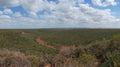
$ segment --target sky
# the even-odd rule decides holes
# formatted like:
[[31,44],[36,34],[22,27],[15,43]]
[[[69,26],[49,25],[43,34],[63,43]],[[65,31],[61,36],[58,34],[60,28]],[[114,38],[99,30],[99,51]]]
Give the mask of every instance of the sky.
[[25,28],[120,28],[120,0],[0,0],[0,28],[3,29],[9,29],[14,28],[12,29]]

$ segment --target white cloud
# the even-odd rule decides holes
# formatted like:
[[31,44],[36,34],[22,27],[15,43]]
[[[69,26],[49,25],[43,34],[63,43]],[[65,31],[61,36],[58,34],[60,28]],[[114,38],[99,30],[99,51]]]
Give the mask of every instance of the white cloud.
[[117,2],[114,0],[106,0],[103,2],[102,3],[103,0],[92,0],[92,3],[95,5],[105,7],[112,5],[113,6],[117,5]]
[[51,2],[46,1],[48,0],[23,0],[25,1],[21,0],[20,0],[22,7],[33,16],[36,16],[36,13],[43,10],[53,10],[55,5],[55,3],[51,1]]
[[[84,2],[84,0],[59,0],[59,3],[57,4],[54,2],[53,1],[49,2],[46,0],[20,0],[20,4],[25,10],[26,11],[31,15],[28,17],[23,16],[20,12],[17,12],[13,13],[10,9],[6,9],[2,12],[1,10],[0,20],[1,18],[0,22],[2,22],[2,24],[7,23],[9,23],[9,25],[14,25],[16,27],[39,27],[37,28],[44,27],[109,27],[113,25],[111,24],[119,23],[120,20],[116,18],[116,17],[111,14],[112,13],[110,9],[99,9],[91,7],[89,4],[83,4]],[[116,5],[117,3],[113,0],[106,0],[105,2],[101,2],[101,0],[93,0],[95,5],[102,6]],[[44,11],[43,10],[45,11],[43,15],[39,14],[40,11]],[[2,14],[12,14],[12,16],[4,15]],[[31,17],[32,16],[34,17]]]
[[3,13],[3,11],[0,11],[0,15],[4,14]]
[[12,10],[10,9],[4,9],[3,13],[6,14],[13,14]]
[[3,19],[1,20],[6,19],[10,19],[11,17],[7,15],[0,15],[0,19]]
[[21,17],[23,15],[19,12],[16,12],[12,15],[15,17]]
[[[11,17],[7,15],[0,15],[0,29],[2,26],[1,26],[2,24],[6,24],[12,21]],[[3,27],[4,27],[4,26]]]
[[0,0],[0,7],[5,7],[3,8],[10,7],[15,7],[19,5],[20,5],[20,4],[19,0]]
[[[110,23],[114,23],[118,21],[118,19],[115,19],[117,18],[111,15],[111,10],[109,9],[102,10],[91,7],[87,4],[80,4],[80,7],[75,7],[74,5],[76,4],[70,4],[73,2],[62,2],[64,1],[61,2],[56,6],[55,11],[52,12],[52,14],[46,14],[43,16],[40,16],[43,18],[44,17],[46,23],[47,22],[52,22],[53,24],[53,21],[56,25],[56,23],[66,25],[77,25],[81,26],[81,24],[103,24]],[[66,1],[68,0],[64,0]]]

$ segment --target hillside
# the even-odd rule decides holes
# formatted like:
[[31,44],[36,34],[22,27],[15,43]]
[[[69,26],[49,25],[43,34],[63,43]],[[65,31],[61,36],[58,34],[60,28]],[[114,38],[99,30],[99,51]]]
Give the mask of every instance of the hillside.
[[[37,30],[32,29],[30,30],[0,30],[0,48],[1,52],[4,51],[2,52],[4,53],[0,53],[0,58],[4,57],[3,54],[5,54],[5,58],[10,58],[12,57],[8,55],[10,54],[8,53],[13,54],[13,57],[16,57],[16,53],[19,54],[19,52],[22,57],[21,58],[25,59],[25,62],[32,65],[38,65],[38,66],[31,66],[34,67],[39,67],[39,65],[44,64],[43,65],[42,67],[45,67],[45,65],[49,65],[55,67],[55,65],[57,65],[56,67],[62,67],[68,65],[72,67],[74,67],[74,65],[76,65],[75,67],[78,67],[88,65],[85,67],[102,67],[108,67],[112,65],[112,67],[119,67],[120,59],[119,60],[120,51],[119,53],[120,47],[120,40],[119,42],[120,36],[120,30],[114,29],[35,29]],[[14,63],[12,64],[17,64],[13,62],[15,61],[9,61]],[[4,59],[5,61],[8,59]],[[21,54],[25,54],[23,55],[21,55]],[[42,60],[42,62],[39,61]],[[2,61],[0,61],[0,62],[4,62]],[[35,58],[40,58],[38,59]],[[35,60],[33,61],[34,58]],[[19,60],[18,63],[20,62]],[[15,51],[15,55],[14,53]],[[42,58],[44,59],[41,59]],[[36,63],[33,63],[34,62]]]
[[[0,48],[2,49],[6,48],[5,49],[15,50],[23,52],[29,54],[33,54],[33,53],[37,55],[39,55],[41,53],[55,53],[56,51],[57,50],[62,46],[67,46],[74,45],[76,46],[81,45],[85,45],[92,42],[93,41],[97,40],[108,39],[112,37],[113,35],[118,34],[120,33],[120,30],[108,29],[110,30],[100,29],[43,29],[37,30],[31,29],[33,30],[0,30]],[[48,47],[42,45],[42,42],[41,45],[36,40],[37,38],[41,38],[42,40],[48,44],[50,44],[50,46],[55,46],[53,47],[57,49],[53,49],[52,49]]]

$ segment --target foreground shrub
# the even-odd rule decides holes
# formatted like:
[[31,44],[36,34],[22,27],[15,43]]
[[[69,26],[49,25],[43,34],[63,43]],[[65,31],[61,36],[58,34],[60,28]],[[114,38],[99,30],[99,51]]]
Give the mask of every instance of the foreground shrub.
[[7,50],[0,50],[0,67],[31,67],[31,63],[26,59],[25,55],[19,52],[17,52],[11,51],[11,52]]

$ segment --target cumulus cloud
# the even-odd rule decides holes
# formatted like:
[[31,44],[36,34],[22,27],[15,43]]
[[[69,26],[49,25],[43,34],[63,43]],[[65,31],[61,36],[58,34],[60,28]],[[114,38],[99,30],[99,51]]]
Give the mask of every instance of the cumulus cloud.
[[20,5],[20,4],[19,0],[0,0],[0,7],[5,7],[3,8],[10,7],[15,7]]
[[12,22],[12,20],[10,16],[6,15],[0,15],[0,25],[0,29],[2,26],[1,25],[4,24],[11,22]]
[[19,12],[16,12],[12,15],[15,17],[21,17],[23,15]]
[[106,0],[103,2],[102,3],[103,0],[92,0],[92,3],[95,5],[105,7],[112,5],[113,6],[117,5],[117,2],[114,0]]
[[[0,11],[0,20],[1,18],[0,23],[1,21],[3,25],[4,23],[2,22],[5,22],[11,24],[9,25],[14,24],[15,28],[16,26],[19,27],[38,27],[36,28],[45,27],[104,27],[108,27],[115,23],[119,23],[120,21],[120,20],[116,18],[116,17],[111,14],[112,13],[111,9],[101,9],[95,8],[88,4],[86,4],[84,0],[59,0],[58,4],[53,1],[43,0],[20,0],[18,1],[16,0],[17,4],[15,6],[15,3],[11,5],[7,2],[9,2],[8,0],[3,1],[4,5],[1,5],[2,0],[0,0],[0,6],[3,7],[7,7],[9,5],[10,7],[14,7],[20,5],[21,5],[22,8],[30,14],[28,16],[24,16],[19,12],[14,12],[13,14],[13,11],[9,9],[5,8],[4,9],[3,11]],[[100,0],[92,0],[92,2],[96,5],[105,7],[111,5],[116,5],[117,3],[113,0],[106,0],[103,2]],[[12,14],[12,16],[6,15],[8,14]],[[38,14],[41,12],[42,12],[42,14]],[[6,3],[4,2],[6,1]],[[13,3],[12,1],[11,3]]]
[[4,14],[2,13],[4,12],[0,11],[0,15]]
[[1,14],[0,19],[10,19],[10,16],[6,15],[2,15]]
[[49,2],[46,0],[23,0],[25,1],[21,0],[20,0],[22,7],[33,16],[36,16],[36,13],[43,10],[53,10],[55,6],[55,2],[51,2],[53,1]]
[[57,25],[66,26],[72,26],[70,27],[75,26],[79,26],[79,27],[83,25],[86,25],[90,27],[92,25],[98,25],[96,26],[101,25],[102,27],[102,24],[109,24],[118,22],[119,20],[115,17],[111,15],[111,10],[109,9],[102,10],[91,7],[87,4],[80,4],[80,7],[77,7],[66,4],[62,5],[64,6],[58,6],[56,10],[51,14],[45,14],[44,17],[45,21],[44,19],[45,22],[50,22],[56,25],[59,24]]
[[13,14],[13,11],[10,9],[4,9],[3,13],[6,14]]

